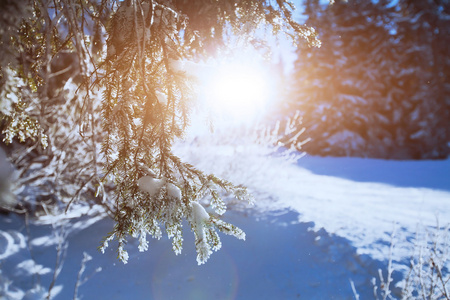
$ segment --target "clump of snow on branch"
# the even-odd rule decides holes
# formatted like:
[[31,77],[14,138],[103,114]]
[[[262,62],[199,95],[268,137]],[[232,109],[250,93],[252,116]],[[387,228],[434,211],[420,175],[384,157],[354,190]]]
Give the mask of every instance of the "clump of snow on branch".
[[166,180],[162,179],[158,179],[154,178],[151,176],[144,176],[138,180],[138,184],[141,191],[148,193],[150,196],[154,196],[158,194],[160,191]]
[[168,102],[167,95],[161,92],[157,91],[156,92],[156,96],[159,103],[163,105],[167,105]]
[[156,196],[161,190],[164,186],[166,190],[169,197],[174,199],[181,200],[181,190],[175,185],[167,181],[163,178],[161,179],[157,179],[152,176],[144,176],[138,180],[138,184],[141,191],[148,193],[151,196]]
[[213,229],[215,227],[225,234],[234,236],[239,239],[245,240],[245,233],[240,229],[217,218],[210,216],[202,205],[196,202],[192,202],[192,209],[189,221],[194,232],[195,236],[195,242],[197,254],[197,261],[199,265],[204,264],[209,258],[213,251],[216,251],[220,249],[222,245],[218,233]]
[[[221,247],[220,238],[214,227],[226,234],[235,236],[239,239],[245,239],[245,232],[233,225],[229,224],[206,212],[205,208],[198,202],[192,201],[187,204],[184,200],[182,191],[179,187],[180,183],[173,182],[165,177],[157,178],[156,174],[147,167],[142,167],[148,175],[143,176],[137,180],[138,193],[136,199],[130,199],[123,208],[119,211],[118,218],[123,218],[122,222],[129,229],[127,233],[139,240],[139,252],[147,251],[149,243],[147,239],[148,234],[155,238],[159,239],[163,236],[160,226],[164,224],[168,238],[172,240],[172,249],[176,255],[181,254],[183,241],[182,232],[182,219],[187,220],[194,232],[198,264],[204,264],[209,258],[213,251],[218,251]],[[126,242],[124,230],[117,224],[112,232],[104,239],[99,251],[103,253],[113,239],[118,242],[118,258],[126,264],[129,258],[128,252],[125,248]],[[210,177],[197,192],[202,198],[208,194],[212,195],[211,204],[217,214],[222,214],[227,210],[217,191],[216,178]],[[150,212],[144,209],[151,208]],[[236,196],[240,197],[238,191]]]
[[[192,206],[191,226],[195,234],[195,239],[196,249],[198,254],[197,257],[197,261],[199,265],[205,263],[212,253],[211,248],[207,241],[205,237],[205,231],[207,224],[209,220],[209,216],[205,209],[199,204],[193,201]],[[217,244],[216,247],[217,250],[221,248],[221,244]]]
[[177,200],[181,200],[182,194],[181,195],[181,190],[175,185],[171,183],[167,183],[166,187],[169,198],[172,198]]

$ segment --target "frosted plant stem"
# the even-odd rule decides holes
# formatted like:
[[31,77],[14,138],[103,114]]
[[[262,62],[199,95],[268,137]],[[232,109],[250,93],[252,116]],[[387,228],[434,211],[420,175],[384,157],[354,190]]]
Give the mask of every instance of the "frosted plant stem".
[[[46,299],[51,299],[51,292],[62,269],[63,263],[65,259],[66,251],[68,246],[68,242],[66,240],[65,241],[66,237],[65,231],[63,225],[60,226],[60,230],[59,234],[56,234],[56,225],[52,224],[54,234],[58,238],[58,242],[57,251],[55,262],[55,268],[53,274],[52,280],[49,286],[48,293]],[[45,205],[43,205],[43,208],[47,215],[49,214],[47,210]]]
[[86,252],[83,252],[83,256],[84,254],[81,264],[80,269],[77,276],[77,279],[74,290],[74,295],[73,300],[77,300],[78,299],[77,294],[78,296],[78,288],[86,281],[82,281],[81,278],[86,268],[86,263],[92,259],[91,255],[90,257]]
[[85,269],[85,260],[84,257],[81,263],[81,266],[77,276],[77,280],[75,285],[74,292],[73,300],[77,300],[78,290],[78,289],[80,285],[81,277]]
[[450,299],[450,295],[448,293],[446,286],[446,282],[444,281],[442,273],[439,267],[434,261],[435,260],[431,259],[433,265],[436,270],[438,278],[442,285],[442,293],[444,294],[445,298],[446,299]]
[[425,300],[426,300],[425,284],[424,284],[422,271],[423,265],[422,247],[422,245],[419,250],[419,263],[418,267],[419,269],[419,274],[418,274],[421,287],[422,297]]
[[391,293],[389,288],[390,284],[392,281],[392,271],[393,273],[392,261],[394,245],[394,241],[396,230],[395,224],[394,223],[394,228],[392,233],[391,236],[390,247],[389,251],[388,270],[387,278],[385,284],[384,282],[383,295],[383,300],[385,300],[389,297],[390,299],[390,293]]
[[[30,239],[31,235],[29,225],[29,215],[28,211],[25,211],[25,223],[27,234],[27,247],[30,254],[30,256],[33,262],[37,262],[36,261],[34,257],[34,252],[33,252],[31,243]],[[34,275],[36,285],[40,285],[40,277],[38,272],[36,270],[33,275]]]
[[48,292],[46,299],[51,299],[51,292],[56,282],[56,280],[59,274],[58,270],[61,263],[62,251],[62,244],[63,242],[61,237],[58,242],[57,253],[55,263],[55,271],[54,269],[52,280],[49,287]]
[[405,284],[402,290],[401,299],[407,299],[412,296],[412,294],[410,290],[410,286],[412,281],[412,276],[414,265],[413,256],[410,260],[410,268],[407,276],[406,277]]
[[351,279],[349,279],[353,294],[355,298],[355,300],[359,300],[359,295],[356,290],[354,283]]
[[[377,292],[378,288],[376,284],[376,278],[374,277],[373,276],[372,281],[373,289],[374,299],[378,300],[378,296]],[[382,278],[382,275],[381,276]]]

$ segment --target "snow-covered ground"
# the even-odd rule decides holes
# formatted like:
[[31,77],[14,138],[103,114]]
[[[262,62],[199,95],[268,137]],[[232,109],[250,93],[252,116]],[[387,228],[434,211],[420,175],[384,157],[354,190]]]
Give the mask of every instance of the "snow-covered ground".
[[[61,258],[65,262],[52,290],[56,299],[72,299],[84,251],[94,258],[87,263],[81,278],[90,277],[78,290],[78,297],[85,299],[352,299],[354,295],[350,283],[351,279],[361,299],[373,299],[372,277],[377,277],[380,267],[386,276],[388,257],[392,258],[395,268],[394,281],[399,281],[419,241],[416,236],[433,230],[437,224],[444,226],[450,222],[450,161],[393,161],[353,158],[326,158],[305,156],[295,163],[296,157],[287,162],[280,151],[271,155],[267,148],[243,141],[222,145],[207,138],[183,143],[176,146],[176,153],[199,168],[248,187],[255,194],[255,207],[231,210],[224,215],[225,220],[242,228],[248,234],[245,242],[226,236],[222,236],[223,249],[212,255],[206,265],[197,266],[193,234],[185,228],[183,253],[175,257],[168,239],[150,241],[149,252],[139,253],[136,242],[128,244],[130,256],[129,264],[124,265],[116,259],[117,254],[111,246],[103,256],[97,250],[101,239],[114,226],[110,220],[86,216],[74,219],[63,226],[31,224],[27,227],[22,217],[11,215],[0,216],[0,299],[22,299],[27,291],[31,299],[41,299],[42,295],[31,297],[31,288],[40,285],[47,291],[52,280],[57,256],[56,248],[60,236],[68,235],[68,245]],[[391,240],[394,244],[393,253],[389,254]]]

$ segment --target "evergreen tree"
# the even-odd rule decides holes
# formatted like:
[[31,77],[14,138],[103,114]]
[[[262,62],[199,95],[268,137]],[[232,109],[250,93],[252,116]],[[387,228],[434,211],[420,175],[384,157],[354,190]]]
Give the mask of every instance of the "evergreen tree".
[[[147,234],[160,239],[162,226],[172,240],[174,253],[179,254],[182,248],[182,221],[187,220],[194,232],[199,264],[205,263],[212,251],[222,247],[215,228],[244,240],[245,235],[240,229],[219,219],[227,207],[220,196],[225,192],[239,199],[250,199],[245,189],[205,173],[182,161],[172,153],[171,146],[176,139],[182,138],[189,121],[190,112],[195,96],[194,74],[198,61],[227,51],[227,45],[236,39],[256,48],[264,44],[264,37],[258,38],[256,32],[261,25],[271,34],[286,34],[297,44],[303,36],[311,46],[318,44],[314,30],[294,21],[292,17],[294,6],[287,1],[242,1],[126,0],[121,2],[109,0],[30,0],[19,3],[13,0],[1,2],[0,25],[1,48],[0,71],[0,112],[3,140],[10,145],[6,150],[20,174],[19,185],[34,187],[15,192],[23,198],[41,196],[52,202],[55,213],[61,203],[67,210],[78,202],[99,201],[116,221],[114,229],[108,234],[100,248],[104,250],[112,239],[118,240],[118,257],[126,264],[128,256],[124,247],[129,235],[139,238],[141,252],[148,249]],[[206,198],[216,214],[208,213],[200,202]]]
[[[308,152],[321,155],[354,156],[363,156],[385,158],[433,158],[444,157],[449,154],[448,103],[443,98],[445,94],[437,95],[429,83],[436,82],[436,87],[445,88],[445,75],[439,75],[428,66],[437,56],[429,50],[440,48],[433,46],[433,41],[440,39],[427,32],[405,33],[406,28],[417,28],[417,18],[407,13],[407,9],[390,5],[388,1],[337,1],[332,5],[322,8],[317,1],[307,1],[308,24],[314,26],[320,23],[320,35],[324,46],[319,49],[310,48],[299,49],[296,64],[296,78],[293,96],[290,108],[296,108],[303,112],[303,121],[312,142],[303,147]],[[439,15],[439,19],[445,19],[444,15]],[[441,31],[448,29],[442,25]]]
[[450,54],[447,47],[450,42],[450,3],[446,1],[409,1],[405,0],[399,2],[399,9],[396,21],[396,32],[395,36],[400,50],[399,61],[404,70],[398,80],[402,85],[402,89],[405,94],[403,101],[408,104],[408,112],[405,116],[404,127],[408,128],[406,138],[413,152],[413,157],[436,158],[446,158],[450,152],[450,103]]

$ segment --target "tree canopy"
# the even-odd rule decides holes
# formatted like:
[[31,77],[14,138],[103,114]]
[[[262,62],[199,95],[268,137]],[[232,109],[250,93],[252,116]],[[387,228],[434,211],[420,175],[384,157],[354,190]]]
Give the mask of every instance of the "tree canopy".
[[301,110],[306,133],[312,140],[302,149],[313,154],[339,156],[355,156],[402,159],[429,159],[444,158],[449,155],[450,125],[449,71],[450,61],[449,52],[445,50],[449,42],[449,17],[450,7],[447,1],[399,1],[394,5],[389,1],[367,1],[359,0],[337,1],[332,5],[321,5],[317,0],[309,0],[305,2],[309,25],[318,27],[323,48],[298,48],[290,110]]
[[[118,257],[125,263],[129,260],[125,247],[128,236],[139,238],[141,252],[148,249],[147,234],[160,239],[163,227],[173,242],[173,250],[178,255],[182,248],[182,221],[186,219],[195,233],[198,264],[205,263],[210,254],[222,246],[214,228],[243,240],[246,236],[240,229],[219,219],[227,208],[221,196],[230,195],[243,200],[250,199],[246,189],[201,171],[180,160],[170,149],[174,141],[182,137],[189,123],[191,110],[196,97],[194,69],[197,63],[211,57],[219,57],[233,50],[230,46],[238,44],[260,49],[270,46],[265,43],[264,34],[277,35],[284,34],[296,44],[305,42],[312,47],[320,44],[314,29],[298,23],[293,18],[294,4],[284,0],[249,1],[231,0],[218,1],[154,0],[31,0],[25,1],[5,0],[0,3],[0,124],[7,154],[19,172],[16,191],[18,198],[50,203],[52,212],[68,211],[78,203],[100,203],[117,223],[102,243],[101,251],[114,239],[118,241]],[[212,212],[205,211],[204,204],[212,206]],[[8,206],[12,210],[22,208]]]

